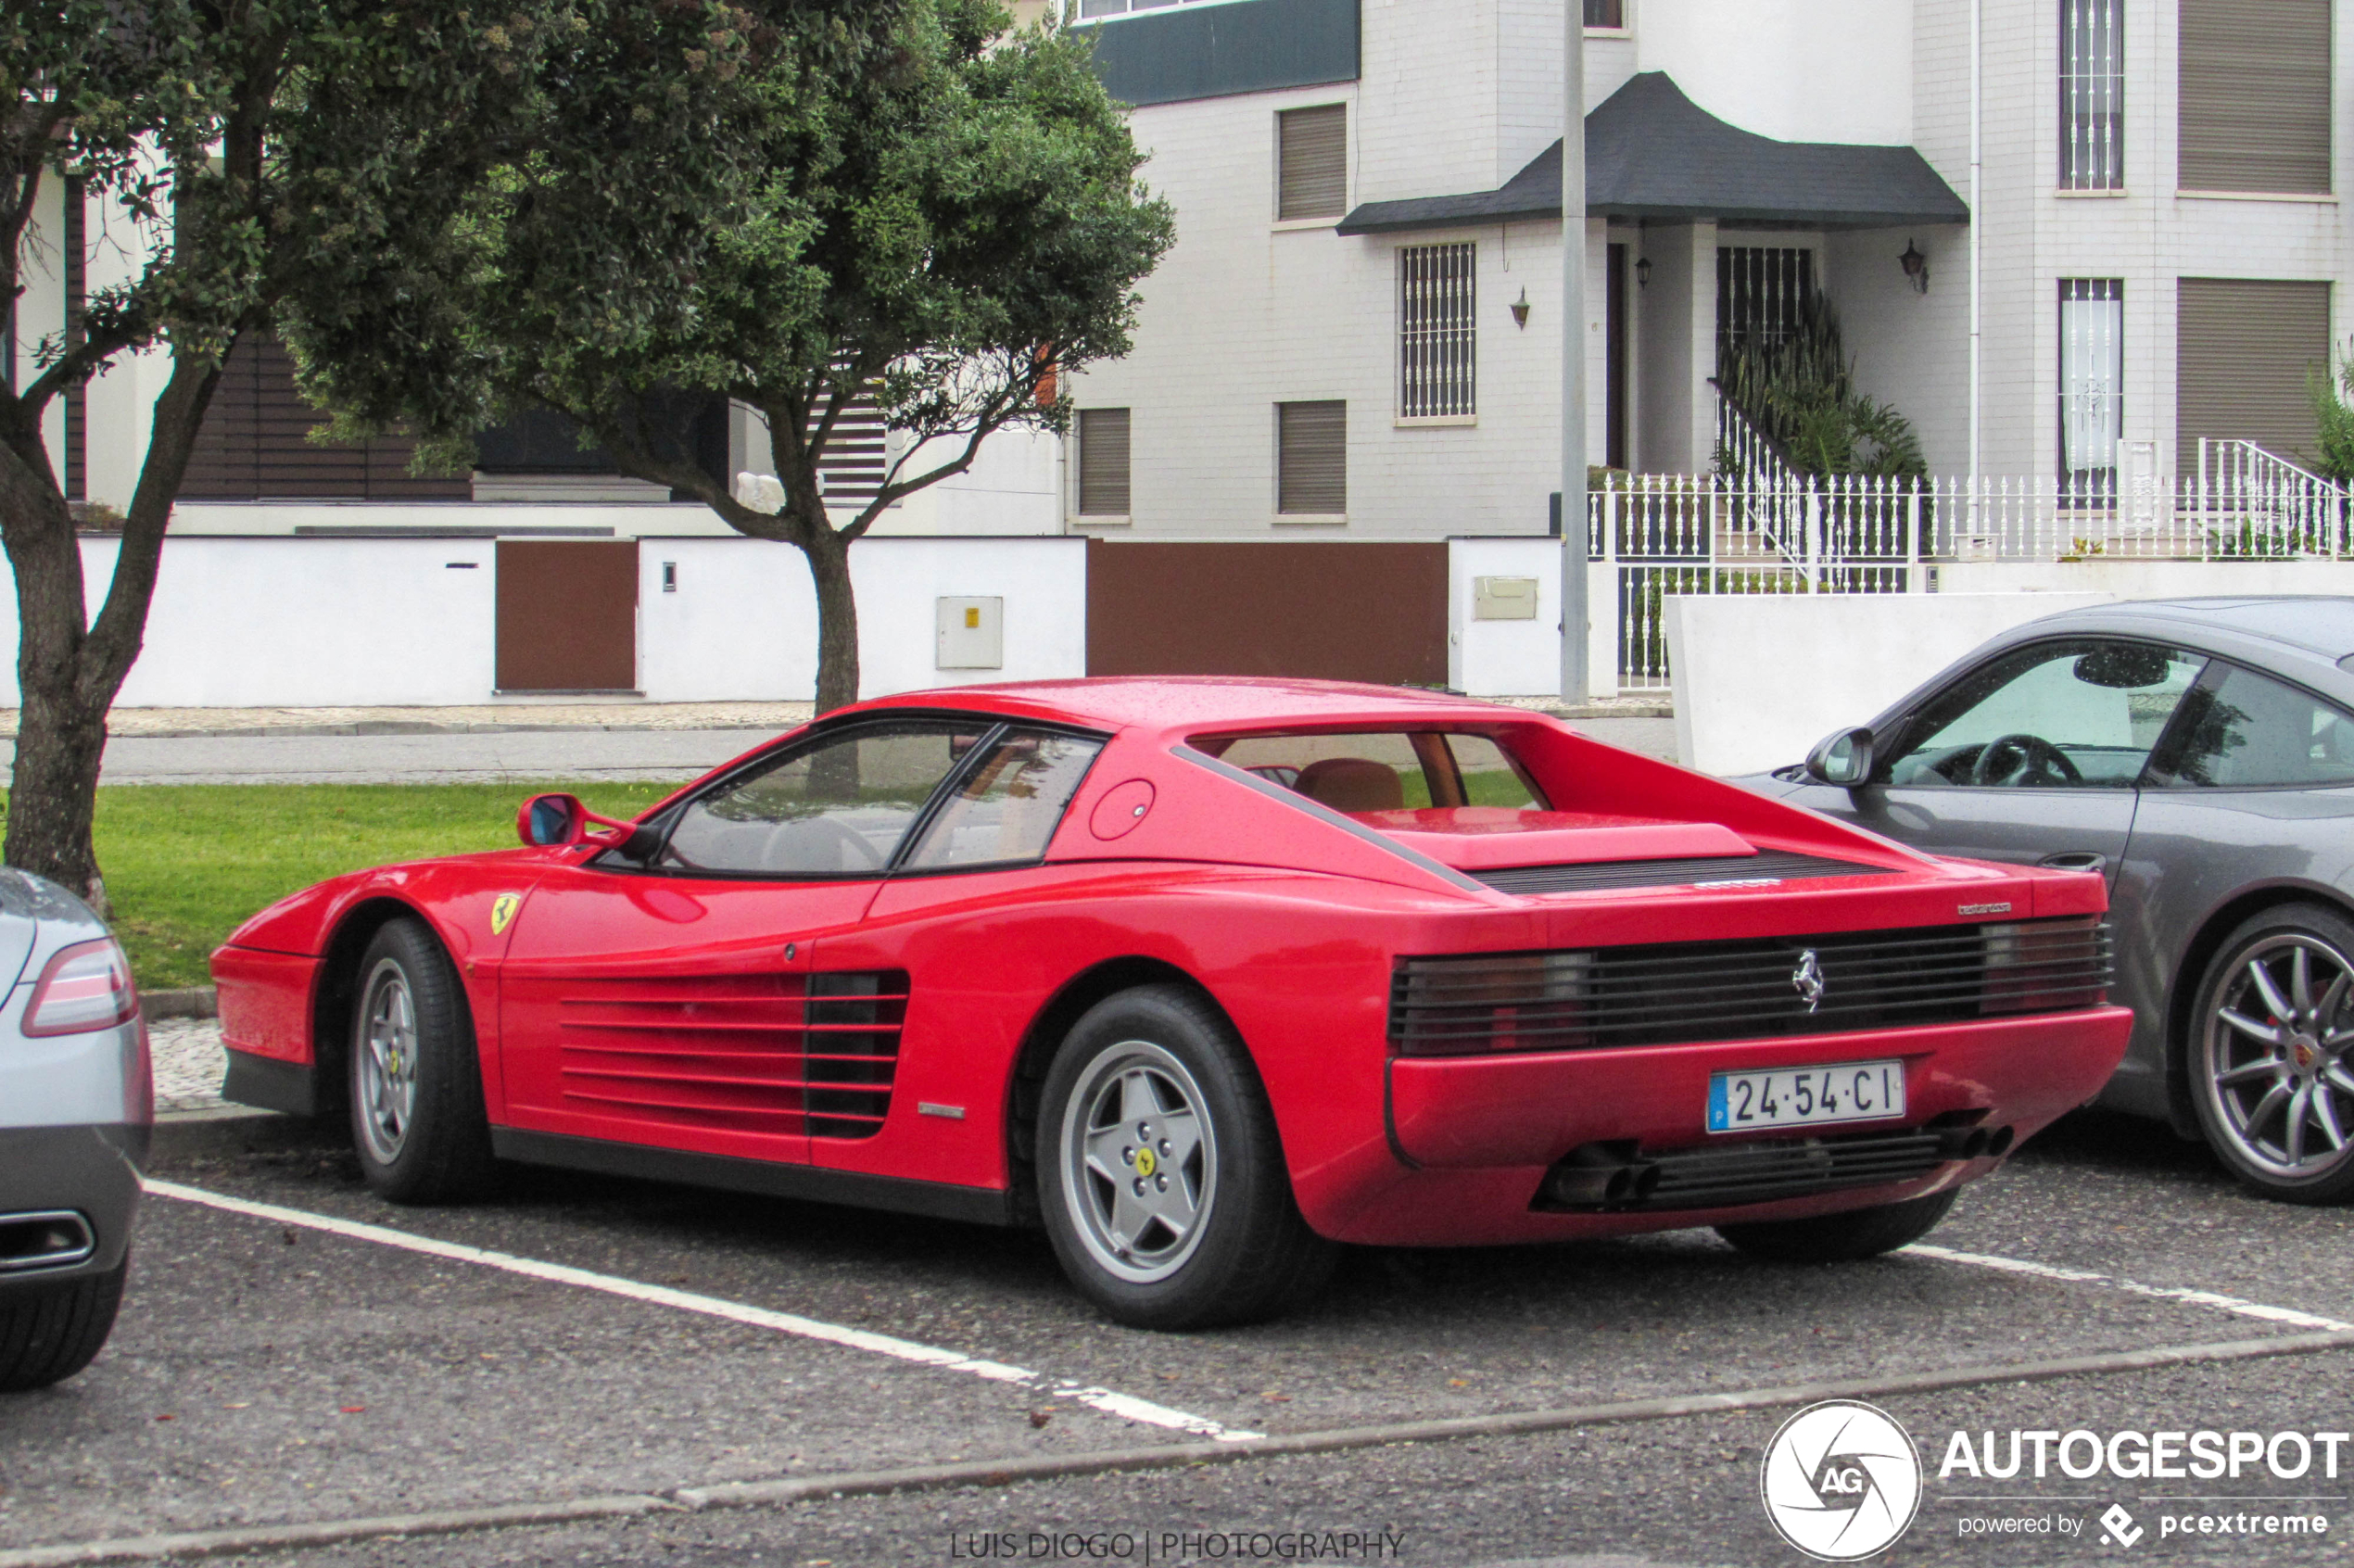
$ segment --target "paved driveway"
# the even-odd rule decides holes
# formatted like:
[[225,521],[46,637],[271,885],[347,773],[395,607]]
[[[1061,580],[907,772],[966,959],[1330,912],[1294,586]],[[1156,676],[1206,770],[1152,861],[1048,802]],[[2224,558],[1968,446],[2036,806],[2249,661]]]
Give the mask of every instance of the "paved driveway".
[[[2084,1113],[1968,1195],[1930,1246],[1850,1268],[1778,1269],[1740,1258],[1702,1232],[1610,1244],[1474,1251],[1360,1250],[1310,1311],[1260,1328],[1172,1337],[1100,1322],[1065,1287],[1037,1235],[575,1175],[517,1170],[497,1199],[466,1208],[397,1210],[370,1196],[336,1140],[299,1130],[178,1145],[158,1163],[131,1299],[114,1343],[89,1372],[51,1393],[0,1403],[0,1566],[44,1561],[6,1549],[228,1530],[213,1549],[279,1544],[296,1563],[545,1562],[878,1564],[1088,1559],[1091,1537],[1169,1538],[1157,1562],[1252,1561],[1256,1536],[1391,1542],[1365,1560],[1462,1565],[1603,1553],[1664,1563],[1791,1562],[1758,1505],[1758,1457],[1791,1407],[1831,1392],[1873,1399],[1906,1424],[1930,1467],[1918,1518],[1892,1561],[1989,1563],[2101,1558],[2099,1514],[2120,1503],[2150,1533],[2136,1554],[2277,1563],[2346,1561],[2354,1447],[2289,1480],[2257,1464],[2214,1482],[1938,1475],[1954,1432],[2174,1430],[2347,1432],[2354,1274],[2348,1212],[2265,1206],[2240,1195],[2196,1149],[2145,1125]],[[2322,1514],[2329,1538],[2158,1536],[2160,1513]],[[1965,1520],[2066,1520],[2078,1537],[1964,1536]]]

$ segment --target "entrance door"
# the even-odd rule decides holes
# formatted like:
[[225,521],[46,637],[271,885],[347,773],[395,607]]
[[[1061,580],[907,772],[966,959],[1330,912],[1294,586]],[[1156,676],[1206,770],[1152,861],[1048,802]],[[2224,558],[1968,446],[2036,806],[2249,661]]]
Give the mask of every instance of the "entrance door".
[[1627,245],[1614,242],[1606,248],[1605,387],[1605,463],[1613,469],[1628,470],[1629,319],[1626,287]]
[[637,688],[638,541],[501,539],[496,545],[496,688],[502,692],[630,692]]

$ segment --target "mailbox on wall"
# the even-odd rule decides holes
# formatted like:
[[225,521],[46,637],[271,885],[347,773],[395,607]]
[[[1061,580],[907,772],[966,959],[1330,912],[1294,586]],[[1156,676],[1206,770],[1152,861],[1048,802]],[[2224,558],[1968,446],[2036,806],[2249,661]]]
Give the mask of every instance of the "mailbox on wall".
[[968,669],[998,669],[1003,667],[1003,598],[993,597],[943,597],[937,600],[935,667],[942,670]]
[[1532,620],[1537,618],[1538,580],[1534,577],[1510,576],[1478,576],[1474,578],[1474,620]]

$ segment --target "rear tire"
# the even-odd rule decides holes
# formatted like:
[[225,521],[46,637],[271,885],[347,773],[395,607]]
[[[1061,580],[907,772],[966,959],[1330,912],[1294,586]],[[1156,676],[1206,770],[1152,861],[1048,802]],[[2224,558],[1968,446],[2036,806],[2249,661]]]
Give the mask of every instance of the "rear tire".
[[128,1258],[111,1271],[68,1281],[0,1308],[0,1393],[21,1392],[45,1387],[76,1374],[88,1365],[108,1338],[118,1314],[128,1270]]
[[401,917],[386,923],[362,954],[349,1052],[351,1119],[359,1162],[367,1185],[392,1203],[424,1205],[464,1200],[487,1191],[495,1170],[475,1040],[461,982],[443,947],[420,920]]
[[1740,1252],[1770,1261],[1791,1263],[1823,1263],[1854,1261],[1880,1255],[1916,1242],[1934,1229],[1955,1204],[1958,1191],[1951,1189],[1889,1205],[1796,1220],[1730,1224],[1716,1226],[1717,1233]]
[[2226,1168],[2249,1190],[2277,1202],[2335,1204],[2354,1196],[2354,924],[2332,909],[2311,904],[2288,904],[2261,912],[2232,932],[2199,981],[2185,1068],[2200,1131]]
[[1331,1274],[1338,1248],[1309,1228],[1295,1202],[1274,1119],[1246,1048],[1217,1011],[1189,989],[1161,984],[1120,993],[1098,1004],[1079,1020],[1060,1046],[1045,1080],[1037,1131],[1037,1165],[1045,1228],[1066,1274],[1106,1315],[1133,1327],[1177,1331],[1256,1321],[1278,1315],[1315,1293]]

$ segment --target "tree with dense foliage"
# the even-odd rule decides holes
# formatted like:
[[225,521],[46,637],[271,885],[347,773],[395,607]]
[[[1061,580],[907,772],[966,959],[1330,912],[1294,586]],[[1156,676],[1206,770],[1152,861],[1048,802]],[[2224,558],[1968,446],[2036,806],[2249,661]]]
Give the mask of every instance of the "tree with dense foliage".
[[[77,201],[97,215],[120,278],[91,292],[69,327],[32,344],[34,369],[0,394],[0,536],[17,583],[21,703],[4,853],[8,864],[50,877],[105,906],[90,829],[108,711],[139,652],[171,506],[224,357],[239,335],[265,327],[293,276],[319,283],[348,275],[353,257],[399,247],[409,234],[442,228],[472,173],[508,158],[546,45],[578,23],[572,6],[514,0],[493,16],[430,3],[358,4],[329,0],[58,0],[0,10],[0,79],[11,97],[0,129],[0,292],[19,301],[33,271],[67,272],[63,234],[40,221]],[[108,369],[149,351],[169,360],[114,569],[91,614],[68,488],[42,436],[44,413]]]
[[[797,548],[812,571],[819,616],[818,711],[856,699],[859,657],[849,549],[893,502],[969,468],[988,436],[1011,427],[1062,431],[1069,416],[1064,376],[1128,348],[1141,280],[1172,242],[1171,213],[1137,185],[1140,154],[1077,37],[1052,28],[1008,34],[1008,16],[990,0],[906,0],[895,8],[862,7],[860,28],[805,29],[743,64],[742,111],[712,127],[709,141],[645,160],[626,130],[636,111],[585,77],[551,104],[545,152],[500,170],[444,232],[438,251],[403,250],[366,285],[294,310],[287,325],[311,392],[355,435],[401,422],[460,462],[472,431],[532,408],[561,411],[626,474],[702,501],[740,534]],[[744,495],[695,461],[691,424],[716,396],[751,407],[766,421],[783,501]],[[828,510],[819,469],[858,402],[871,401],[896,436],[880,488],[848,515]]]

